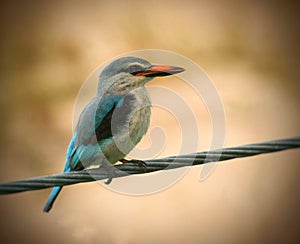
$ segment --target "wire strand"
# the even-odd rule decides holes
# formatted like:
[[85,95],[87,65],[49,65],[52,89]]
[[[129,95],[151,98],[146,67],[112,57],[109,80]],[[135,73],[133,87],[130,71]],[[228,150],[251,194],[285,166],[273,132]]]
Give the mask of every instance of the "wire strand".
[[[245,157],[285,150],[300,147],[300,137],[295,137],[286,139],[276,140],[265,142],[225,148],[188,154],[157,159],[146,160],[147,167],[146,171],[142,168],[133,163],[128,163],[115,166],[115,177],[122,177],[134,174],[140,174],[153,172],[161,170],[166,170],[189,166],[199,165],[213,162],[229,160],[231,159]],[[108,176],[106,170],[101,168],[86,170],[38,177],[4,183],[0,183],[0,194],[8,194],[41,189],[48,188],[55,186],[62,186],[99,180],[105,180]]]

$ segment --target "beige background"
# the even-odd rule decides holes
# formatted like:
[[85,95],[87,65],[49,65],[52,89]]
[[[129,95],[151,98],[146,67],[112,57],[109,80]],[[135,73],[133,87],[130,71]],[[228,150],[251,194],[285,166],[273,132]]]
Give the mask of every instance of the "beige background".
[[[8,3],[1,2],[0,41],[1,58],[0,63],[1,92],[0,96],[1,122],[1,182],[60,172],[63,166],[65,152],[72,134],[72,112],[77,93],[87,76],[100,64],[114,57],[130,51],[148,48],[165,49],[177,52],[197,62],[210,76],[223,100],[226,116],[226,146],[230,146],[300,135],[299,96],[299,6],[283,1],[278,3],[254,1],[141,1],[16,1]],[[143,197],[135,197],[118,194],[101,187],[93,182],[64,188],[52,212],[44,214],[42,209],[50,190],[35,191],[0,197],[1,215],[1,242],[86,243],[172,243],[176,242],[205,243],[251,243],[296,242],[299,235],[299,149],[283,152],[229,161],[218,165],[212,175],[203,182],[198,182],[201,167],[195,167],[179,182],[163,192]],[[155,80],[153,84],[162,85],[181,92],[196,115],[201,134],[201,141],[198,150],[208,149],[212,131],[207,110],[199,98],[195,98],[180,80],[168,78],[164,80]],[[161,156],[177,154],[180,139],[177,135],[178,125],[172,117],[162,111],[154,110],[151,125],[159,125],[166,129],[168,142]],[[145,138],[140,147],[149,145],[149,138]]]

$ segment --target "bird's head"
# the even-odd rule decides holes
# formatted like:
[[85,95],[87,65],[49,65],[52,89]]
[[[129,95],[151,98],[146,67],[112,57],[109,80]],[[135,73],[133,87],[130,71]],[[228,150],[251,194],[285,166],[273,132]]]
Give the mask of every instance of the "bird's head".
[[107,89],[119,92],[127,92],[134,89],[142,86],[149,81],[156,77],[163,76],[167,76],[185,71],[180,67],[171,66],[167,65],[153,65],[147,61],[143,59],[135,57],[123,57],[118,59],[117,59],[105,67],[100,76],[98,90]]

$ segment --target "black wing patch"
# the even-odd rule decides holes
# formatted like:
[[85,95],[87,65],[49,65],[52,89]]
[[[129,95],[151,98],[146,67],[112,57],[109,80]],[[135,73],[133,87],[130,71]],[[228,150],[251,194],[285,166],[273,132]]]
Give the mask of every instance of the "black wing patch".
[[[86,141],[82,144],[84,145],[88,145],[89,144],[94,145],[98,143],[103,140],[110,138],[113,136],[113,132],[116,133],[122,128],[126,127],[128,125],[132,108],[131,105],[135,98],[133,94],[128,94],[120,100],[117,104],[115,103],[112,107],[110,111],[106,114],[102,121],[96,129],[95,127],[95,134],[92,134],[89,139],[85,140]],[[97,113],[100,112],[98,107],[95,118],[96,121],[97,118]],[[97,124],[97,121],[94,123]]]

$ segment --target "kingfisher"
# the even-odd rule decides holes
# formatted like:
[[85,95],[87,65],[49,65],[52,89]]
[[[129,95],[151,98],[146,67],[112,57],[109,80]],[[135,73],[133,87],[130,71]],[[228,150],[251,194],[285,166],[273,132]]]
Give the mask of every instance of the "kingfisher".
[[[108,180],[104,183],[108,184],[112,181],[114,174],[114,165],[117,161],[124,163],[128,162],[125,157],[136,145],[146,133],[149,126],[151,111],[151,100],[145,84],[154,78],[176,74],[184,71],[184,68],[167,65],[154,65],[144,59],[131,56],[118,58],[106,66],[100,74],[98,84],[97,93],[83,110],[79,118],[67,150],[64,172],[79,171],[90,167],[96,165],[104,168],[108,174]],[[62,188],[62,186],[55,186],[52,191],[44,208],[44,212],[49,212]],[[142,167],[147,167],[143,161],[137,160],[131,160]]]

